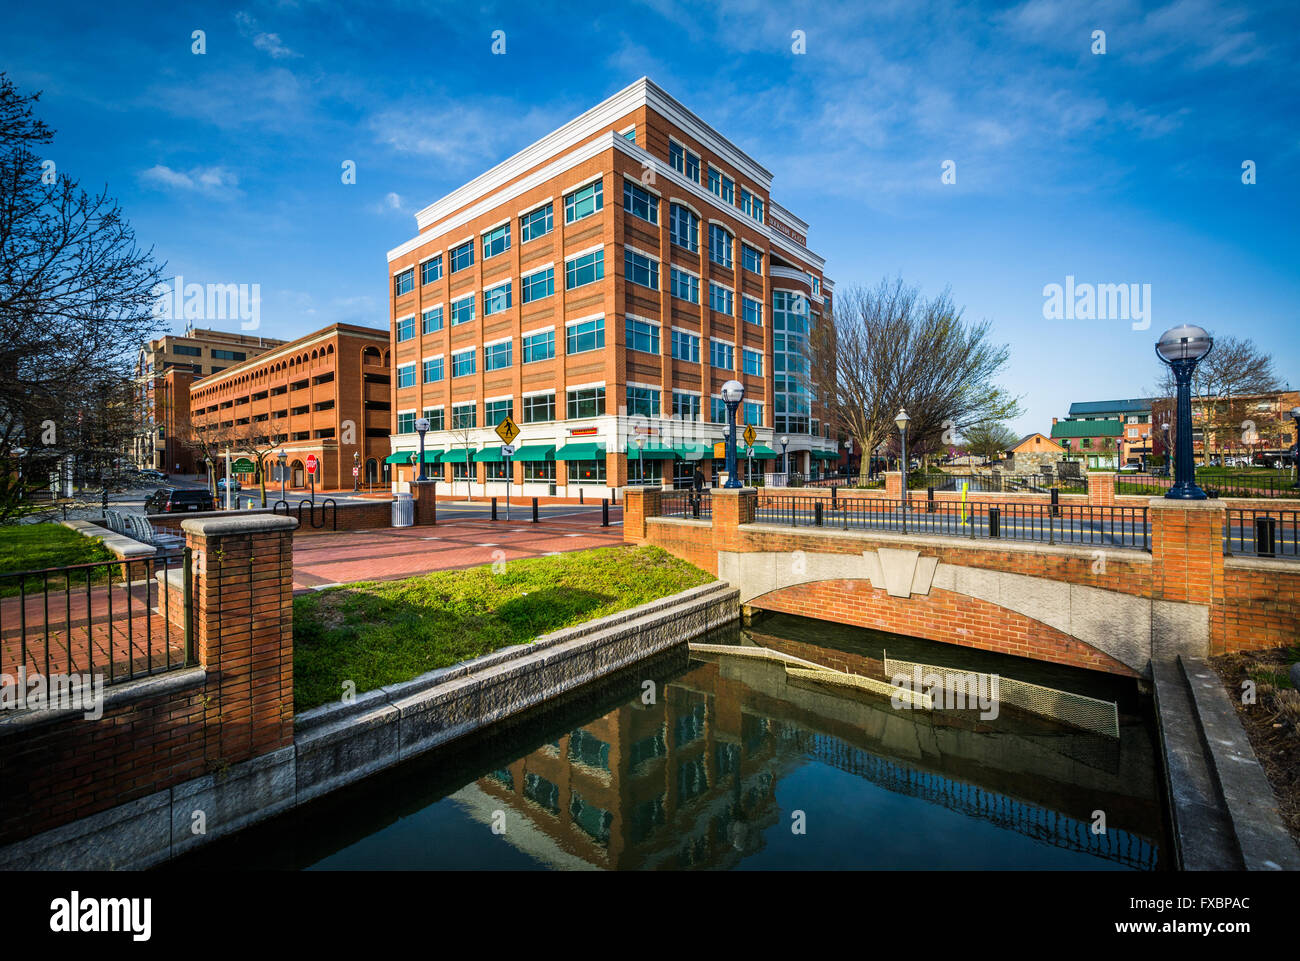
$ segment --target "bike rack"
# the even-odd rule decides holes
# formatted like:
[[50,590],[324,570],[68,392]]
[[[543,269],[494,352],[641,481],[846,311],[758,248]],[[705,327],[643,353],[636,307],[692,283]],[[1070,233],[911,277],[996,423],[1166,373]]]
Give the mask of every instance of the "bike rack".
[[308,506],[308,518],[310,526],[314,529],[323,529],[326,521],[326,505],[330,507],[332,511],[331,518],[332,522],[331,529],[337,532],[337,502],[332,498],[326,498],[320,502],[320,516],[318,524],[315,508],[309,499],[301,499],[298,506],[298,515],[299,525],[302,526],[303,518],[303,507]]

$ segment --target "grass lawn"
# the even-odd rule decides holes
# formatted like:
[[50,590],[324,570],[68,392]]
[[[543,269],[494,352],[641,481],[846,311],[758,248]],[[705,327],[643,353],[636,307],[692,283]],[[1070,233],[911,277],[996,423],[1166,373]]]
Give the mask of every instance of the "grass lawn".
[[[115,557],[98,539],[91,539],[58,523],[46,522],[34,524],[6,525],[0,528],[0,574],[111,560]],[[0,582],[0,597],[19,594],[17,579],[3,578]],[[41,590],[41,578],[26,578],[27,590]],[[64,585],[63,578],[51,577],[51,587]],[[80,583],[85,584],[83,572]]]
[[444,571],[396,581],[358,583],[297,597],[294,601],[294,640],[295,710],[302,711],[342,697],[344,681],[355,681],[357,693],[399,682],[558,630],[713,581],[712,575],[655,547],[618,546],[507,562],[499,574],[489,565],[464,570]]

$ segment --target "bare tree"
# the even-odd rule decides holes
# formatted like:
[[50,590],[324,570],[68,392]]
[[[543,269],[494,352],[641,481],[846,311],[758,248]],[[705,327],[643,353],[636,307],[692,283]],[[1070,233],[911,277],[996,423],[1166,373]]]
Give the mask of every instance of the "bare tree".
[[[1008,419],[1021,413],[1017,400],[993,382],[1007,364],[1008,348],[989,341],[990,322],[966,323],[947,290],[931,300],[922,299],[917,287],[905,285],[900,279],[882,281],[873,289],[852,288],[839,296],[833,316],[810,331],[811,366],[833,429],[852,437],[861,451],[873,452],[895,432],[894,419],[899,409],[905,406],[912,420],[908,446],[917,451],[938,450],[956,434],[979,423]],[[860,479],[865,482],[871,458],[863,456]]]
[[[54,133],[33,114],[39,94],[23,94],[0,72],[0,458],[6,478],[0,485],[0,521],[11,518],[29,480],[76,463],[85,474],[117,455],[118,433],[108,423],[139,408],[124,400],[119,386],[129,381],[134,348],[157,329],[151,306],[161,268],[136,247],[134,234],[116,203],[104,192],[92,196],[31,149],[50,143]],[[22,484],[10,477],[22,473]]]
[[1000,422],[990,422],[973,425],[962,432],[963,443],[968,451],[983,457],[990,461],[996,460],[1005,452],[1015,445],[1018,438],[1006,425]]

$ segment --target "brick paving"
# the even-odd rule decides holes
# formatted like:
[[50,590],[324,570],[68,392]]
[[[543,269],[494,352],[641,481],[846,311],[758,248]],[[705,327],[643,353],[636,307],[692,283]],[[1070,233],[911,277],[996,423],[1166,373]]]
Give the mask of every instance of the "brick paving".
[[589,514],[545,519],[537,525],[519,521],[456,519],[429,526],[320,534],[297,539],[294,544],[294,591],[362,580],[395,579],[430,572],[623,544],[622,528],[616,523],[602,529],[598,511]]

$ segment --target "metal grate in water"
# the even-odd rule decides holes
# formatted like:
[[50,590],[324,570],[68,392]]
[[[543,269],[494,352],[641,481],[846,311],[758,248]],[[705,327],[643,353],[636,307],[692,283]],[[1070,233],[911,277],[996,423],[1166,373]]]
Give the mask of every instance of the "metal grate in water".
[[[1009,678],[998,675],[998,701],[1043,717],[1115,738],[1119,737],[1118,708],[1116,703]],[[923,676],[934,675],[946,690],[968,690],[968,680],[973,679],[982,685],[991,683],[991,675],[889,658],[885,651],[884,659],[886,675],[891,679],[899,675],[913,676],[918,667]]]

